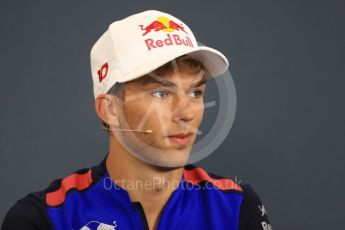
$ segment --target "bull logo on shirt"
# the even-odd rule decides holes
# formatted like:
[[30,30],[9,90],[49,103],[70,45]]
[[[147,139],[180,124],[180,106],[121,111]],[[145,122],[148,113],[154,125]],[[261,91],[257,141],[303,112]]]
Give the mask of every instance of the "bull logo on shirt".
[[79,230],[116,230],[117,225],[115,220],[113,223],[113,225],[111,225],[99,222],[100,221],[91,221],[89,222]]

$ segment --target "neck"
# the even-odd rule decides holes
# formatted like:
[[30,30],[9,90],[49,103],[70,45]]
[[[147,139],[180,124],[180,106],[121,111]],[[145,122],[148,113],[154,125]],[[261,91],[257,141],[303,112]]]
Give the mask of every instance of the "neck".
[[127,191],[132,202],[138,201],[142,204],[146,215],[152,217],[153,219],[158,218],[160,212],[172,193],[178,186],[181,180],[183,171],[183,167],[175,168],[165,168],[148,164],[135,157],[124,148],[116,139],[113,135],[110,135],[109,142],[109,154],[106,160],[106,165],[110,178]]

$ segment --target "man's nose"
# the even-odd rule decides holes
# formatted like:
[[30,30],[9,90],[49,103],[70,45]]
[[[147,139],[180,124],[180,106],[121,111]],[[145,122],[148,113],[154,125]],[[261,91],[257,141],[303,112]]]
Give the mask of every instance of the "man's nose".
[[185,95],[178,95],[180,96],[176,96],[175,101],[173,105],[173,120],[176,122],[182,122],[180,121],[188,122],[194,119],[196,115],[189,97]]

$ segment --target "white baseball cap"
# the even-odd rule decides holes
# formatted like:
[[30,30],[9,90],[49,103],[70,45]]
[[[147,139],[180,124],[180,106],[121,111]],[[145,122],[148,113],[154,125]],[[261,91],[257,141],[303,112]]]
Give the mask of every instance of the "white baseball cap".
[[188,26],[180,20],[170,14],[155,10],[150,10],[132,15],[122,20],[116,21],[111,24],[108,29],[98,40],[91,49],[91,68],[93,81],[94,93],[95,98],[102,93],[107,93],[110,88],[117,82],[123,83],[140,77],[151,72],[159,67],[180,56],[186,54],[201,62],[209,70],[209,75],[214,77],[223,74],[228,68],[229,64],[227,58],[220,52],[212,48],[204,46],[199,46],[192,32]]

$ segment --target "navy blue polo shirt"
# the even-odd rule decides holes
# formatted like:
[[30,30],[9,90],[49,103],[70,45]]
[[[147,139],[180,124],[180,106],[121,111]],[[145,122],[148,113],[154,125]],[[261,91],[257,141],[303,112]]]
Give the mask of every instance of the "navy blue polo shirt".
[[[104,159],[101,163],[91,168],[78,170],[64,178],[53,181],[46,189],[31,193],[19,201],[9,210],[2,226],[2,230],[22,229],[31,230],[35,229],[76,230],[149,230],[144,210],[140,202],[136,201],[131,201],[128,192],[111,180],[107,171]],[[272,229],[264,207],[259,197],[248,184],[241,183],[237,184],[233,180],[210,173],[194,165],[186,165],[180,182],[176,190],[172,193],[160,214],[156,230],[178,229],[233,230],[253,229],[268,230]]]

